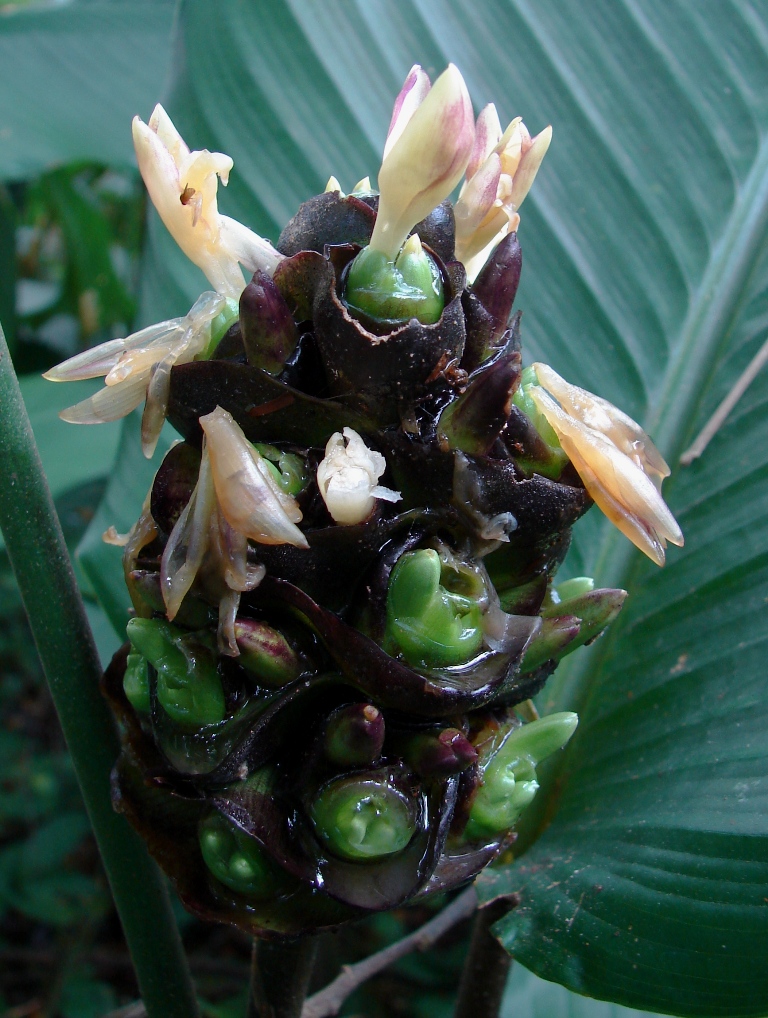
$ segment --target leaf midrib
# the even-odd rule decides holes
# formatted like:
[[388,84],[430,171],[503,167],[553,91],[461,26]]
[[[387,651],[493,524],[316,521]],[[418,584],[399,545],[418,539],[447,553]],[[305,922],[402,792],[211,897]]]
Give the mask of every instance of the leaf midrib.
[[[768,138],[762,140],[753,167],[739,191],[731,214],[693,298],[657,391],[658,396],[650,405],[645,425],[670,463],[676,465],[697,424],[699,408],[718,363],[718,354],[727,344],[729,328],[744,293],[768,226]],[[585,717],[595,685],[594,679],[617,638],[622,634],[619,627],[570,660],[557,678],[555,710],[570,709]],[[639,552],[613,528],[605,528],[594,571],[600,585],[631,589],[635,576],[644,563]],[[535,827],[525,833],[524,840],[528,848],[551,821],[568,782],[570,761],[576,738],[548,771],[541,794],[548,797],[547,809],[538,816]],[[674,479],[668,485],[665,496],[674,485]]]

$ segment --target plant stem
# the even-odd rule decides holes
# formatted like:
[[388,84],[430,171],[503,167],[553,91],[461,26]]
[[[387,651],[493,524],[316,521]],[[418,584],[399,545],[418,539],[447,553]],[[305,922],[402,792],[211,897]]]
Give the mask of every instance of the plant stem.
[[253,949],[251,979],[247,1018],[300,1018],[310,979],[317,947],[317,937],[305,936],[291,941],[277,941],[255,940]]
[[453,926],[472,915],[477,907],[477,895],[473,885],[464,891],[444,909],[411,934],[357,963],[343,966],[341,974],[323,989],[307,1000],[302,1011],[302,1018],[328,1018],[338,1013],[347,997],[366,981],[398,960],[415,950],[425,951],[433,945]]
[[497,1018],[507,980],[513,959],[504,949],[490,931],[490,927],[510,910],[510,901],[502,899],[491,903],[479,911],[474,923],[470,945],[460,984],[454,1018],[475,1018],[479,1014],[485,1018]]
[[134,963],[141,992],[150,1018],[192,1018],[198,1014],[196,999],[164,880],[141,841],[126,821],[112,810],[109,773],[120,749],[114,723],[99,690],[101,668],[56,512],[50,495],[5,339],[0,330],[0,523],[44,671],[50,687]]

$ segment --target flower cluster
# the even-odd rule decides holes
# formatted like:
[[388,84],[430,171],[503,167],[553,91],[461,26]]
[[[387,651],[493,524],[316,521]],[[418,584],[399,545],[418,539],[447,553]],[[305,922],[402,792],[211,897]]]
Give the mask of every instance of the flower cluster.
[[[163,458],[135,527],[122,539],[111,530],[104,539],[124,545],[123,568],[133,607],[125,646],[107,671],[104,685],[124,740],[114,777],[114,796],[194,912],[267,935],[293,937],[465,884],[512,842],[517,819],[538,792],[538,763],[565,746],[578,724],[574,713],[537,718],[533,700],[564,656],[598,637],[622,609],[625,591],[597,588],[589,576],[555,583],[574,525],[594,503],[653,560],[663,564],[666,541],[682,544],[682,534],[659,492],[669,468],[639,426],[606,401],[568,383],[543,363],[523,370],[519,312],[513,310],[521,266],[518,212],[550,144],[550,127],[532,138],[519,117],[504,132],[492,104],[475,120],[466,84],[452,65],[434,82],[416,65],[396,101],[375,191],[366,177],[346,196],[336,180],[300,207],[273,246],[217,210],[217,182],[226,184],[233,161],[221,153],[190,151],[161,107],[133,128],[138,162],[152,200],[171,234],[212,284],[187,314],[77,355],[47,374],[55,382],[105,375],[105,388],[61,415],[74,423],[99,423],[127,415],[143,401],[143,452],[151,457],[165,418],[182,436]],[[455,207],[448,197],[464,177]]]

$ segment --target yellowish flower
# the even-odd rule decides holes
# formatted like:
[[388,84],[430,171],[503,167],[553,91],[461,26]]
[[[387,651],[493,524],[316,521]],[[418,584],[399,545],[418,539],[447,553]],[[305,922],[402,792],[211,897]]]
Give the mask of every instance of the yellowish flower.
[[235,220],[218,213],[217,198],[218,179],[226,186],[233,161],[228,155],[207,150],[190,151],[162,106],[157,104],[147,125],[138,116],[133,119],[133,139],[140,172],[152,200],[166,227],[184,252],[205,274],[216,291],[230,297],[239,298],[245,284],[240,262],[252,273],[258,268],[271,274],[283,258],[269,243]]
[[553,429],[590,495],[605,514],[635,545],[659,565],[664,565],[667,541],[682,547],[684,535],[660,494],[662,479],[671,473],[662,456],[639,425],[609,402],[567,382],[546,364],[533,364],[540,386],[531,385],[527,393]]
[[376,221],[370,244],[371,248],[385,254],[390,261],[394,260],[412,227],[427,215],[448,196],[462,177],[473,148],[474,136],[474,119],[470,97],[460,71],[451,63],[430,89],[428,77],[418,64],[412,69],[395,104],[390,130],[378,178],[380,197]]
[[169,620],[173,620],[193,582],[200,575],[208,589],[219,599],[219,643],[222,653],[237,657],[234,624],[241,592],[255,588],[265,574],[264,566],[248,565],[248,539],[265,544],[288,544],[307,549],[307,539],[296,525],[303,517],[295,500],[280,489],[262,458],[227,411],[218,406],[212,413],[200,418],[205,437],[198,481],[191,497],[171,533],[161,560],[161,588]]
[[533,139],[519,116],[502,132],[495,105],[489,103],[478,117],[473,151],[466,169],[466,178],[455,207],[456,231],[456,257],[465,264],[470,282],[475,278],[493,248],[510,232],[518,229],[520,218],[518,211],[531,186],[551,142],[552,130],[550,125]]

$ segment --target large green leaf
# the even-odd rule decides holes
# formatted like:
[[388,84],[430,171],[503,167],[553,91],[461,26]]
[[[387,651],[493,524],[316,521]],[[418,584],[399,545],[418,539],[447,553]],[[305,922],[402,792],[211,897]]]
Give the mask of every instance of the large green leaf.
[[21,5],[9,4],[0,8],[0,180],[21,179],[36,175],[49,166],[69,161],[86,160],[115,164],[132,163],[133,155],[129,126],[130,117],[157,101],[167,73],[174,0],[71,0],[63,3]]
[[[180,69],[169,107],[191,144],[224,150],[235,157],[235,173],[221,208],[273,237],[299,201],[319,189],[332,171],[346,187],[377,166],[392,99],[414,60],[435,71],[451,59],[461,67],[478,107],[495,99],[503,119],[522,112],[532,130],[554,123],[555,142],[522,213],[526,265],[521,297],[527,355],[549,361],[567,377],[611,399],[647,425],[673,463],[764,339],[768,323],[768,139],[768,10],[764,4],[662,0],[567,0],[489,0],[481,5],[464,0],[332,0],[269,5],[191,0],[182,8]],[[768,380],[759,378],[699,463],[676,472],[666,491],[688,539],[663,572],[651,567],[595,514],[579,525],[571,568],[630,588],[629,604],[610,636],[574,658],[546,691],[544,708],[577,707],[580,731],[550,773],[545,808],[532,811],[521,835],[519,862],[484,880],[483,892],[519,891],[522,903],[497,927],[505,943],[531,970],[578,991],[642,1008],[692,1015],[755,1016],[768,1013],[768,831],[764,790],[768,788],[768,716],[763,645],[768,594]],[[203,282],[180,261],[155,221],[143,302],[154,318],[185,310]]]

